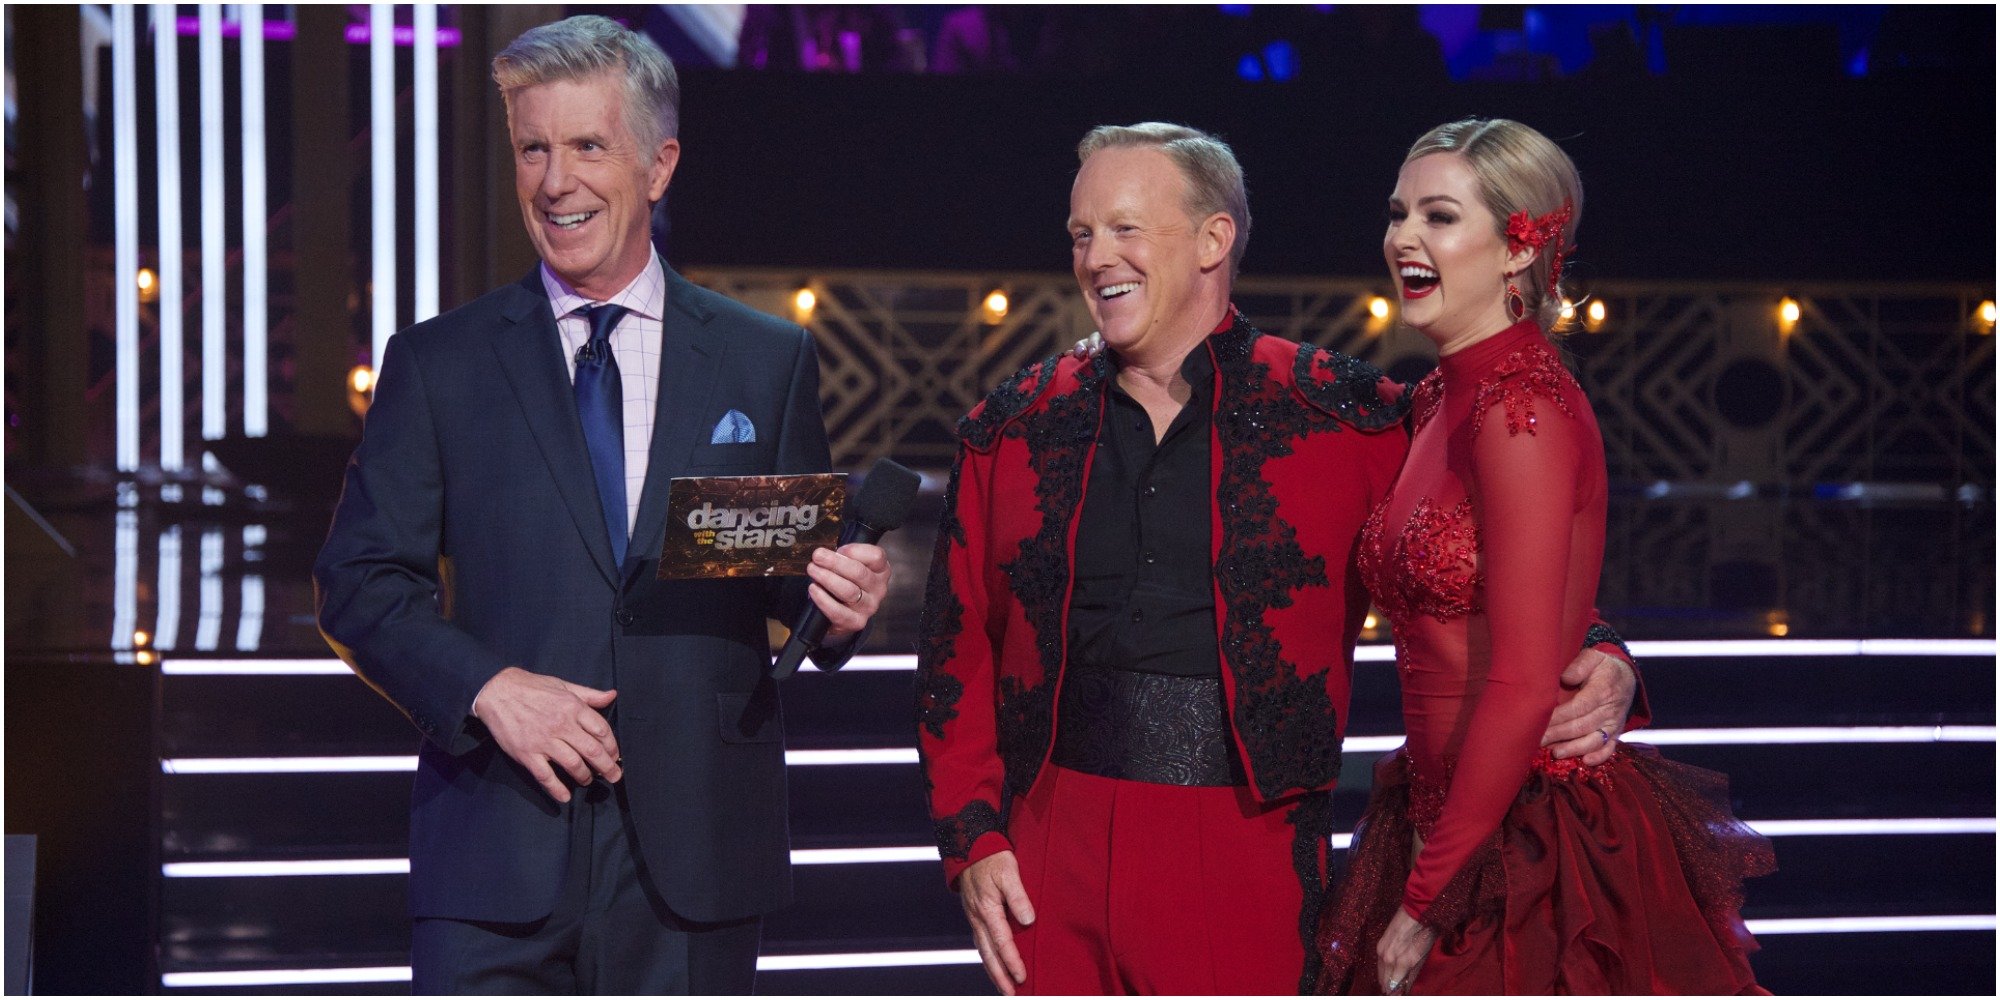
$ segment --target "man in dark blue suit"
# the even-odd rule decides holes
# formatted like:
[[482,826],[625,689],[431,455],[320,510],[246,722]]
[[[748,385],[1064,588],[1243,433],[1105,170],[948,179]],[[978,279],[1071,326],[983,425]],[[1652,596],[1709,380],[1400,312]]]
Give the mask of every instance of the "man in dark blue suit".
[[677,83],[671,65],[650,41],[604,18],[579,17],[527,31],[494,60],[506,104],[522,215],[543,263],[525,279],[393,336],[316,577],[322,632],[359,675],[405,712],[423,733],[412,806],[410,891],[416,992],[742,993],[752,985],[761,915],[790,902],[782,723],[769,665],[765,618],[791,619],[809,598],[831,621],[821,666],[832,667],[883,600],[890,570],[881,549],[868,544],[816,551],[809,581],[655,580],[670,477],[825,472],[830,460],[818,404],[816,355],[806,332],[684,281],[653,254],[647,223],[677,164]]

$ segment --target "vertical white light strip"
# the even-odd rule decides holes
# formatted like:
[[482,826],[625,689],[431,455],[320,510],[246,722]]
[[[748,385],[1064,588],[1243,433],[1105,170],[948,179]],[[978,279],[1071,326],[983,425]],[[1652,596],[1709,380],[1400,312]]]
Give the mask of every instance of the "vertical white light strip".
[[177,524],[163,530],[159,538],[159,572],[156,602],[158,614],[154,635],[154,648],[163,651],[173,650],[177,642],[180,608],[180,528]]
[[371,365],[379,370],[388,338],[395,332],[396,310],[395,99],[394,5],[378,3],[370,7],[370,55],[372,242],[372,344]]
[[225,194],[223,61],[221,38],[221,5],[201,4],[198,8],[199,99],[201,314],[202,344],[202,435],[205,441],[224,437],[227,419],[226,350],[227,290],[227,250]]
[[[261,643],[261,633],[264,614],[264,582],[261,575],[245,573],[242,580],[236,648],[240,652],[256,651]],[[262,524],[244,526],[242,534],[243,559],[246,564],[260,562],[267,532]]]
[[111,649],[128,650],[133,648],[134,634],[137,627],[137,585],[139,540],[137,511],[120,509],[115,516],[114,569],[114,613],[111,636]]
[[438,314],[440,297],[439,248],[438,104],[437,6],[421,2],[414,6],[413,88],[414,248],[414,321],[420,322]]
[[182,288],[183,255],[178,76],[178,45],[174,4],[156,4],[152,5],[156,66],[157,173],[159,190],[159,292],[158,299],[160,350],[160,467],[166,471],[180,471],[184,461],[183,339]]
[[[140,464],[139,392],[138,241],[138,194],[136,90],[136,9],[130,5],[114,5],[111,12],[113,23],[113,131],[115,340],[116,346],[116,464],[119,472],[134,472]],[[129,642],[130,625],[124,631]]]
[[243,221],[243,429],[246,437],[263,437],[268,432],[268,374],[267,370],[268,314],[266,115],[264,85],[263,4],[244,4],[240,9],[242,211]]
[[220,529],[211,528],[203,532],[200,545],[199,566],[199,605],[195,646],[197,651],[212,651],[218,648],[223,614],[224,592],[221,574],[223,566],[223,536]]

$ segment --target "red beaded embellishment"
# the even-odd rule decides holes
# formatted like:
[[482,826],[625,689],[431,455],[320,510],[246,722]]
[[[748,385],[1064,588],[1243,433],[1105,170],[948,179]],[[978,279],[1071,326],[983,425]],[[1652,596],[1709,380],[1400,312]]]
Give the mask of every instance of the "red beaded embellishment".
[[1482,380],[1476,390],[1472,407],[1471,432],[1477,434],[1489,409],[1497,402],[1504,403],[1510,437],[1524,430],[1534,434],[1538,422],[1532,401],[1538,395],[1550,399],[1565,416],[1576,417],[1563,395],[1566,389],[1582,390],[1575,379],[1546,346],[1532,345],[1515,351],[1497,365],[1492,376]]

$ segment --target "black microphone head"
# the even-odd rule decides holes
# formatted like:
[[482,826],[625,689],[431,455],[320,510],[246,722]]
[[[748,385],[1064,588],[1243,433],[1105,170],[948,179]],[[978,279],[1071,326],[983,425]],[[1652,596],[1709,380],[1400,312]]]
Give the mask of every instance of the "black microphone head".
[[858,493],[853,498],[847,514],[848,518],[884,532],[899,528],[908,517],[921,485],[921,475],[890,459],[885,458],[878,461],[867,474]]

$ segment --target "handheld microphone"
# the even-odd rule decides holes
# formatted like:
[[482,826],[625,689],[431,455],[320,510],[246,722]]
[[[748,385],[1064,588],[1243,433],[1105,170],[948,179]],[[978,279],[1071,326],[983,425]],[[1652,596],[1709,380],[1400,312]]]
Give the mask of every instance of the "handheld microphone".
[[[886,533],[900,527],[909,514],[921,482],[919,474],[887,458],[878,461],[870,471],[848,509],[839,539],[839,546],[854,542],[875,543]],[[817,605],[809,601],[770,672],[773,679],[782,680],[794,673],[808,654],[821,646],[830,623]]]

